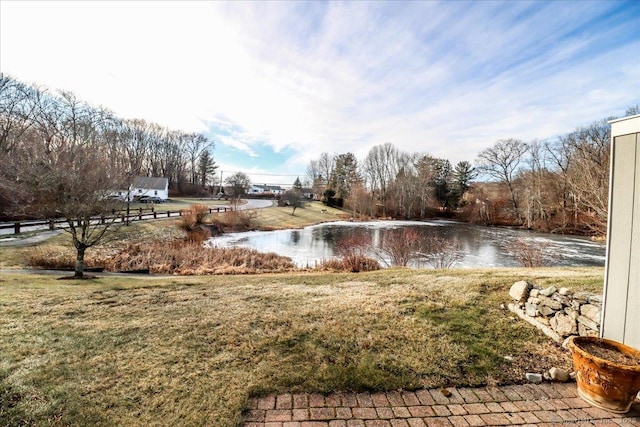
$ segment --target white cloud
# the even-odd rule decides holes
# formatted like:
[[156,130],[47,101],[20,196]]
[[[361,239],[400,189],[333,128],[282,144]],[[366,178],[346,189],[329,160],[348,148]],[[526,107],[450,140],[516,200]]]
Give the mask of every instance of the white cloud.
[[372,145],[390,142],[407,151],[430,153],[454,161],[474,159],[477,152],[501,138],[543,138],[566,132],[582,124],[614,114],[640,101],[640,45],[637,24],[640,8],[632,3],[588,3],[492,2],[294,2],[2,2],[0,50],[2,70],[20,79],[75,91],[81,98],[109,107],[124,117],[140,117],[183,130],[214,130],[219,153],[226,146],[246,153],[248,159],[258,161],[265,143],[276,153],[291,150],[297,152],[282,167],[301,172],[309,160],[324,152],[352,152],[363,157]]

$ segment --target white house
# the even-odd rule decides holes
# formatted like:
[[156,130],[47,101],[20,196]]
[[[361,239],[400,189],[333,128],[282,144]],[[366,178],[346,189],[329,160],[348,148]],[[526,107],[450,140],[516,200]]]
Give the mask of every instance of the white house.
[[252,184],[248,191],[248,194],[259,194],[270,193],[276,195],[280,195],[286,191],[279,186],[260,185],[258,184]]
[[168,178],[160,177],[135,177],[132,184],[130,192],[130,197],[133,198],[145,196],[157,197],[165,201],[168,199],[168,187],[169,183]]

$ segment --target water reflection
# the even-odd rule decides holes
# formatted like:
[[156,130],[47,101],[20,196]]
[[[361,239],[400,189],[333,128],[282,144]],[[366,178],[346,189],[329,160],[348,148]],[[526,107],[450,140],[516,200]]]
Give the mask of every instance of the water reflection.
[[[376,246],[380,245],[387,231],[398,228],[412,228],[421,233],[429,236],[438,235],[458,244],[460,251],[460,258],[453,268],[520,266],[518,262],[509,252],[509,241],[518,237],[545,245],[552,266],[603,266],[605,257],[605,244],[593,242],[586,238],[538,233],[500,228],[478,226],[450,221],[428,221],[422,222],[400,221],[354,223],[350,222],[336,222],[317,225],[298,230],[283,230],[264,232],[235,233],[210,239],[209,244],[223,247],[236,246],[252,248],[262,252],[273,252],[289,257],[299,266],[313,266],[322,260],[335,256],[335,248],[340,241],[348,236],[369,235]],[[418,263],[415,267],[428,267],[427,262]]]

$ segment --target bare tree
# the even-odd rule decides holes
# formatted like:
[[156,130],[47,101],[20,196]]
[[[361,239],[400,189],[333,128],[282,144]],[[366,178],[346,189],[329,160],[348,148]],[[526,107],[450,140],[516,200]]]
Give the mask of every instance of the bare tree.
[[292,212],[291,215],[294,216],[295,214],[295,210],[303,206],[303,197],[302,192],[300,188],[295,188],[295,187],[283,193],[281,199],[281,203],[292,208]]
[[363,168],[364,173],[367,178],[372,191],[377,194],[380,201],[383,205],[387,199],[387,195],[388,187],[396,177],[398,170],[398,158],[400,154],[397,148],[391,143],[384,144],[375,146],[370,149],[364,161]]
[[505,140],[498,140],[493,146],[481,151],[476,162],[478,166],[479,171],[505,184],[508,189],[511,201],[514,217],[518,219],[521,218],[518,201],[518,196],[514,181],[521,162],[528,149],[527,144],[522,141],[515,139],[507,139]]
[[541,267],[549,264],[550,260],[548,253],[549,251],[549,244],[545,242],[535,241],[524,238],[514,238],[504,245],[506,250],[515,258],[518,263],[524,267]]
[[385,212],[393,213],[393,215],[409,219],[414,217],[417,211],[419,201],[420,185],[412,165],[408,164],[399,170],[394,181],[387,186],[387,193],[385,207]]
[[459,242],[450,240],[437,234],[430,237],[428,242],[427,249],[422,255],[426,256],[427,260],[431,266],[437,269],[451,268],[458,262],[462,255]]
[[609,162],[610,146],[610,128],[606,119],[586,127],[580,128],[566,136],[566,142],[572,149],[572,166],[568,172],[568,183],[573,196],[573,201],[576,211],[579,212],[581,224],[589,229],[592,233],[602,235],[606,234],[606,226],[608,207]]
[[434,195],[433,188],[431,184],[434,181],[435,171],[433,167],[434,161],[433,163],[434,158],[428,155],[421,155],[415,162],[415,166],[418,183],[418,196],[420,213],[419,214],[419,218],[426,218],[428,210],[431,204],[433,204]]
[[437,234],[433,235],[424,234],[412,228],[402,228],[386,232],[379,250],[379,256],[385,263],[388,257],[391,265],[400,266],[406,266],[413,260],[422,258],[426,258],[428,263],[435,268],[451,268],[460,258],[461,254],[459,244]]
[[354,215],[375,216],[375,202],[371,194],[367,190],[362,182],[358,182],[352,186],[349,196],[345,201],[345,206],[353,211]]
[[143,120],[137,119],[125,121],[121,129],[121,143],[123,154],[127,160],[128,166],[127,168],[130,172],[132,176],[146,176],[148,173],[150,150],[152,137],[150,129],[150,124]]
[[[83,278],[85,251],[100,241],[115,219],[103,219],[115,206],[107,196],[120,187],[121,172],[112,170],[99,145],[104,139],[104,129],[100,125],[105,118],[102,111],[88,109],[70,97],[53,98],[50,110],[40,110],[40,112],[53,112],[53,116],[41,118],[38,128],[44,138],[34,138],[30,144],[24,144],[12,151],[11,162],[0,176],[0,186],[10,186],[20,200],[21,214],[27,212],[40,218],[63,217],[68,225],[63,229],[70,233],[77,254],[74,277]],[[51,129],[42,127],[49,121]]]
[[23,134],[29,129],[32,124],[32,118],[35,107],[35,95],[34,90],[23,84],[5,75],[0,73],[0,153],[6,153],[11,151],[13,146],[17,143]]
[[546,167],[546,156],[547,152],[541,142],[534,140],[529,144],[528,157],[526,162],[529,167],[518,176],[518,181],[522,182],[521,186],[523,189],[523,203],[524,205],[522,209],[524,222],[527,228],[532,228],[535,222],[546,222],[548,218],[547,208],[549,205],[547,193],[547,177],[549,173]]
[[235,205],[237,205],[242,197],[246,195],[249,188],[251,186],[251,182],[249,178],[245,173],[241,172],[236,172],[224,181],[229,185],[231,194],[230,195],[233,199]]
[[384,261],[388,258],[391,265],[406,267],[410,261],[420,257],[420,252],[425,250],[425,238],[413,228],[403,228],[386,231],[383,237],[380,249],[381,254],[380,258]]
[[551,206],[560,213],[560,221],[559,228],[562,232],[568,227],[570,220],[570,214],[569,216],[571,195],[569,180],[569,172],[572,167],[573,159],[573,153],[569,141],[564,137],[560,137],[553,141],[549,141],[545,142],[545,147],[548,153],[550,168],[556,178],[551,181],[551,185],[555,188],[555,206]]
[[190,167],[190,184],[196,184],[198,180],[198,171],[197,164],[198,160],[202,154],[212,148],[214,143],[202,134],[194,133],[191,133],[182,135],[182,146],[186,153]]
[[335,164],[335,155],[324,152],[320,156],[318,163],[318,169],[321,175],[328,179],[328,177],[332,175]]
[[311,182],[314,194],[324,194],[327,189],[329,179],[333,173],[333,169],[335,166],[335,155],[323,152],[318,160],[311,160],[307,168],[307,176]]

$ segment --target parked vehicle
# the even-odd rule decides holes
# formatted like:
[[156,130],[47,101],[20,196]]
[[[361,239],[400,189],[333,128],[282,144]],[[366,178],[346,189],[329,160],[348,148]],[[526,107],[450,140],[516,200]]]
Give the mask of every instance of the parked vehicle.
[[161,203],[165,201],[159,197],[155,196],[141,196],[138,201],[141,203]]

